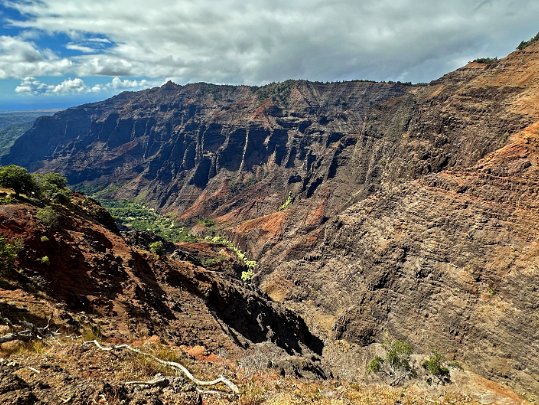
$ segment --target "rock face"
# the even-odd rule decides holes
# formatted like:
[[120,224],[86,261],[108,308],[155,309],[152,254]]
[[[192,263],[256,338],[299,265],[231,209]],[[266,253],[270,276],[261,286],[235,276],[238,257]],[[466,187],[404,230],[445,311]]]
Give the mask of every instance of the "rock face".
[[350,82],[328,84],[294,81],[257,88],[196,84],[183,87],[168,83],[162,87],[136,93],[124,93],[104,102],[78,107],[38,120],[32,129],[19,139],[3,162],[22,164],[34,170],[58,170],[67,175],[71,183],[102,190],[111,197],[140,198],[188,223],[204,217],[214,218],[218,228],[260,261],[262,270],[258,276],[261,287],[272,297],[298,310],[326,340],[344,339],[364,346],[382,339],[385,332],[408,340],[420,350],[436,349],[463,359],[484,374],[504,380],[531,392],[539,390],[537,349],[539,322],[537,312],[539,271],[537,230],[539,85],[539,45],[535,43],[493,64],[472,63],[425,86],[394,83]]

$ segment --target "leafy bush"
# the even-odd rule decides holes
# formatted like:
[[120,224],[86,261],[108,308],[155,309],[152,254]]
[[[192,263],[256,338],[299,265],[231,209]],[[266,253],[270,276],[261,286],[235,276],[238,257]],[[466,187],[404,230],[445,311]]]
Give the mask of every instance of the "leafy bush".
[[291,205],[292,201],[292,192],[289,192],[286,200],[283,202],[279,208],[279,210],[285,210]]
[[50,260],[48,256],[44,256],[39,259],[39,260],[41,264],[48,266],[50,264]]
[[151,252],[159,256],[161,256],[164,252],[164,247],[162,241],[156,241],[149,244],[149,248]]
[[497,63],[499,61],[497,57],[493,58],[486,57],[484,58],[478,58],[474,60],[473,61],[473,62],[485,64],[489,64],[488,65]]
[[537,33],[534,37],[527,41],[522,41],[517,47],[518,50],[522,50],[524,49],[533,43],[539,40],[539,33]]
[[391,385],[399,385],[404,379],[416,377],[417,373],[410,361],[411,361],[412,347],[406,342],[400,340],[384,341],[383,346],[386,352],[385,354],[385,358],[378,356],[374,357],[369,363],[367,369],[368,373],[380,373],[386,375],[391,378]]
[[250,282],[254,275],[254,272],[250,269],[246,271],[243,271],[241,274],[241,280],[244,282]]
[[433,377],[436,378],[439,383],[444,384],[450,381],[450,373],[448,367],[445,366],[446,360],[443,355],[436,352],[433,352],[430,356],[423,361],[422,366],[431,376],[427,380],[428,384],[432,384],[432,376]]
[[21,241],[17,240],[13,242],[8,242],[4,236],[0,235],[0,273],[4,273],[13,269],[14,264],[17,257],[23,246]]
[[16,165],[9,165],[0,167],[0,186],[13,189],[17,196],[22,193],[29,195],[38,191],[38,189],[31,174],[24,168]]
[[40,237],[40,241],[43,243],[45,243],[49,241],[49,238],[46,236],[44,235]]
[[367,369],[368,373],[377,373],[381,371],[385,360],[381,357],[379,356],[375,356],[369,363]]
[[36,217],[47,229],[56,229],[59,225],[59,217],[53,207],[49,206],[37,210]]
[[34,174],[33,177],[42,198],[64,204],[68,203],[70,201],[71,191],[67,186],[67,179],[63,176],[57,173],[51,172],[52,173],[40,174]]
[[206,228],[210,228],[214,226],[215,226],[215,221],[212,219],[208,218],[204,218],[204,219],[199,220],[199,223],[205,227]]

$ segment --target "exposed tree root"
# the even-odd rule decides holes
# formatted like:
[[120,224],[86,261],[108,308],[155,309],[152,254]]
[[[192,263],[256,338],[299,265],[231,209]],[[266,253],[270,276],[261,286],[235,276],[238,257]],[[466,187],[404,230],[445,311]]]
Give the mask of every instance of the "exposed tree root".
[[[194,377],[190,371],[186,367],[179,363],[170,361],[163,360],[149,353],[146,353],[127,344],[115,345],[108,347],[102,345],[96,340],[84,342],[87,344],[93,344],[100,350],[105,351],[126,350],[151,358],[161,364],[172,368],[183,373],[184,376],[193,383],[198,386],[213,386],[221,383],[227,386],[230,390],[236,394],[239,394],[239,389],[235,384],[223,376],[222,375],[217,379],[209,381],[200,380]],[[130,382],[133,383],[142,383],[140,382]],[[153,383],[157,385],[157,382]]]

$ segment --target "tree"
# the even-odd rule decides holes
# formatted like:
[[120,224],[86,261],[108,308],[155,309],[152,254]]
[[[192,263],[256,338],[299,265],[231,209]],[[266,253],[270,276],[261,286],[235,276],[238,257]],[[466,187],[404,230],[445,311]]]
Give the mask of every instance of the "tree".
[[36,184],[42,197],[61,203],[69,203],[71,191],[67,186],[67,179],[63,176],[54,172],[42,174],[34,174],[33,177]]
[[384,374],[391,378],[390,386],[399,385],[404,379],[414,377],[418,374],[410,362],[412,351],[412,347],[406,342],[400,340],[384,341],[383,346],[386,352],[385,357],[375,356],[368,365],[367,369],[369,373],[379,373]]
[[38,190],[32,176],[25,168],[15,165],[9,165],[0,167],[0,186],[13,189],[17,197],[21,192],[28,195]]

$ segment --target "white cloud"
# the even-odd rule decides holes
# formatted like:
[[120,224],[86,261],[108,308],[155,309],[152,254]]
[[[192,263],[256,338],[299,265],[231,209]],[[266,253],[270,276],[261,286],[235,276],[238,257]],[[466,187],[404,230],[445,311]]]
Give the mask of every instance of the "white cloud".
[[[78,45],[93,48],[88,42],[79,42],[86,37],[89,42],[109,44],[95,55],[80,55],[69,58],[70,65],[57,64],[55,72],[80,76],[92,75],[164,77],[175,77],[181,82],[196,81],[260,83],[291,78],[326,80],[365,78],[422,81],[432,79],[456,67],[464,59],[480,56],[502,56],[537,30],[536,17],[539,13],[539,2],[530,0],[499,0],[495,1],[447,0],[418,1],[414,0],[322,0],[268,1],[258,0],[186,1],[153,0],[150,8],[146,0],[93,0],[89,3],[60,0],[27,0],[7,3],[29,17],[23,21],[12,23],[27,30],[66,34]],[[0,59],[0,74],[11,77],[37,76],[30,64],[10,69]],[[47,60],[47,69],[53,61]]]
[[122,79],[118,77],[114,77],[110,82],[102,84],[87,85],[82,78],[68,78],[56,84],[51,84],[45,83],[33,77],[25,77],[15,89],[15,93],[29,95],[67,95],[91,93],[98,93],[110,91],[133,90],[138,90],[149,87],[155,84],[145,80],[132,80]]
[[65,46],[66,48],[67,49],[77,51],[84,53],[92,53],[96,50],[90,47],[78,44],[73,43],[69,43]]
[[31,75],[57,75],[72,68],[73,62],[66,58],[61,58],[57,56],[51,51],[47,49],[41,50],[36,47],[33,43],[16,37],[6,36],[0,36],[0,79],[12,77],[23,77]]

